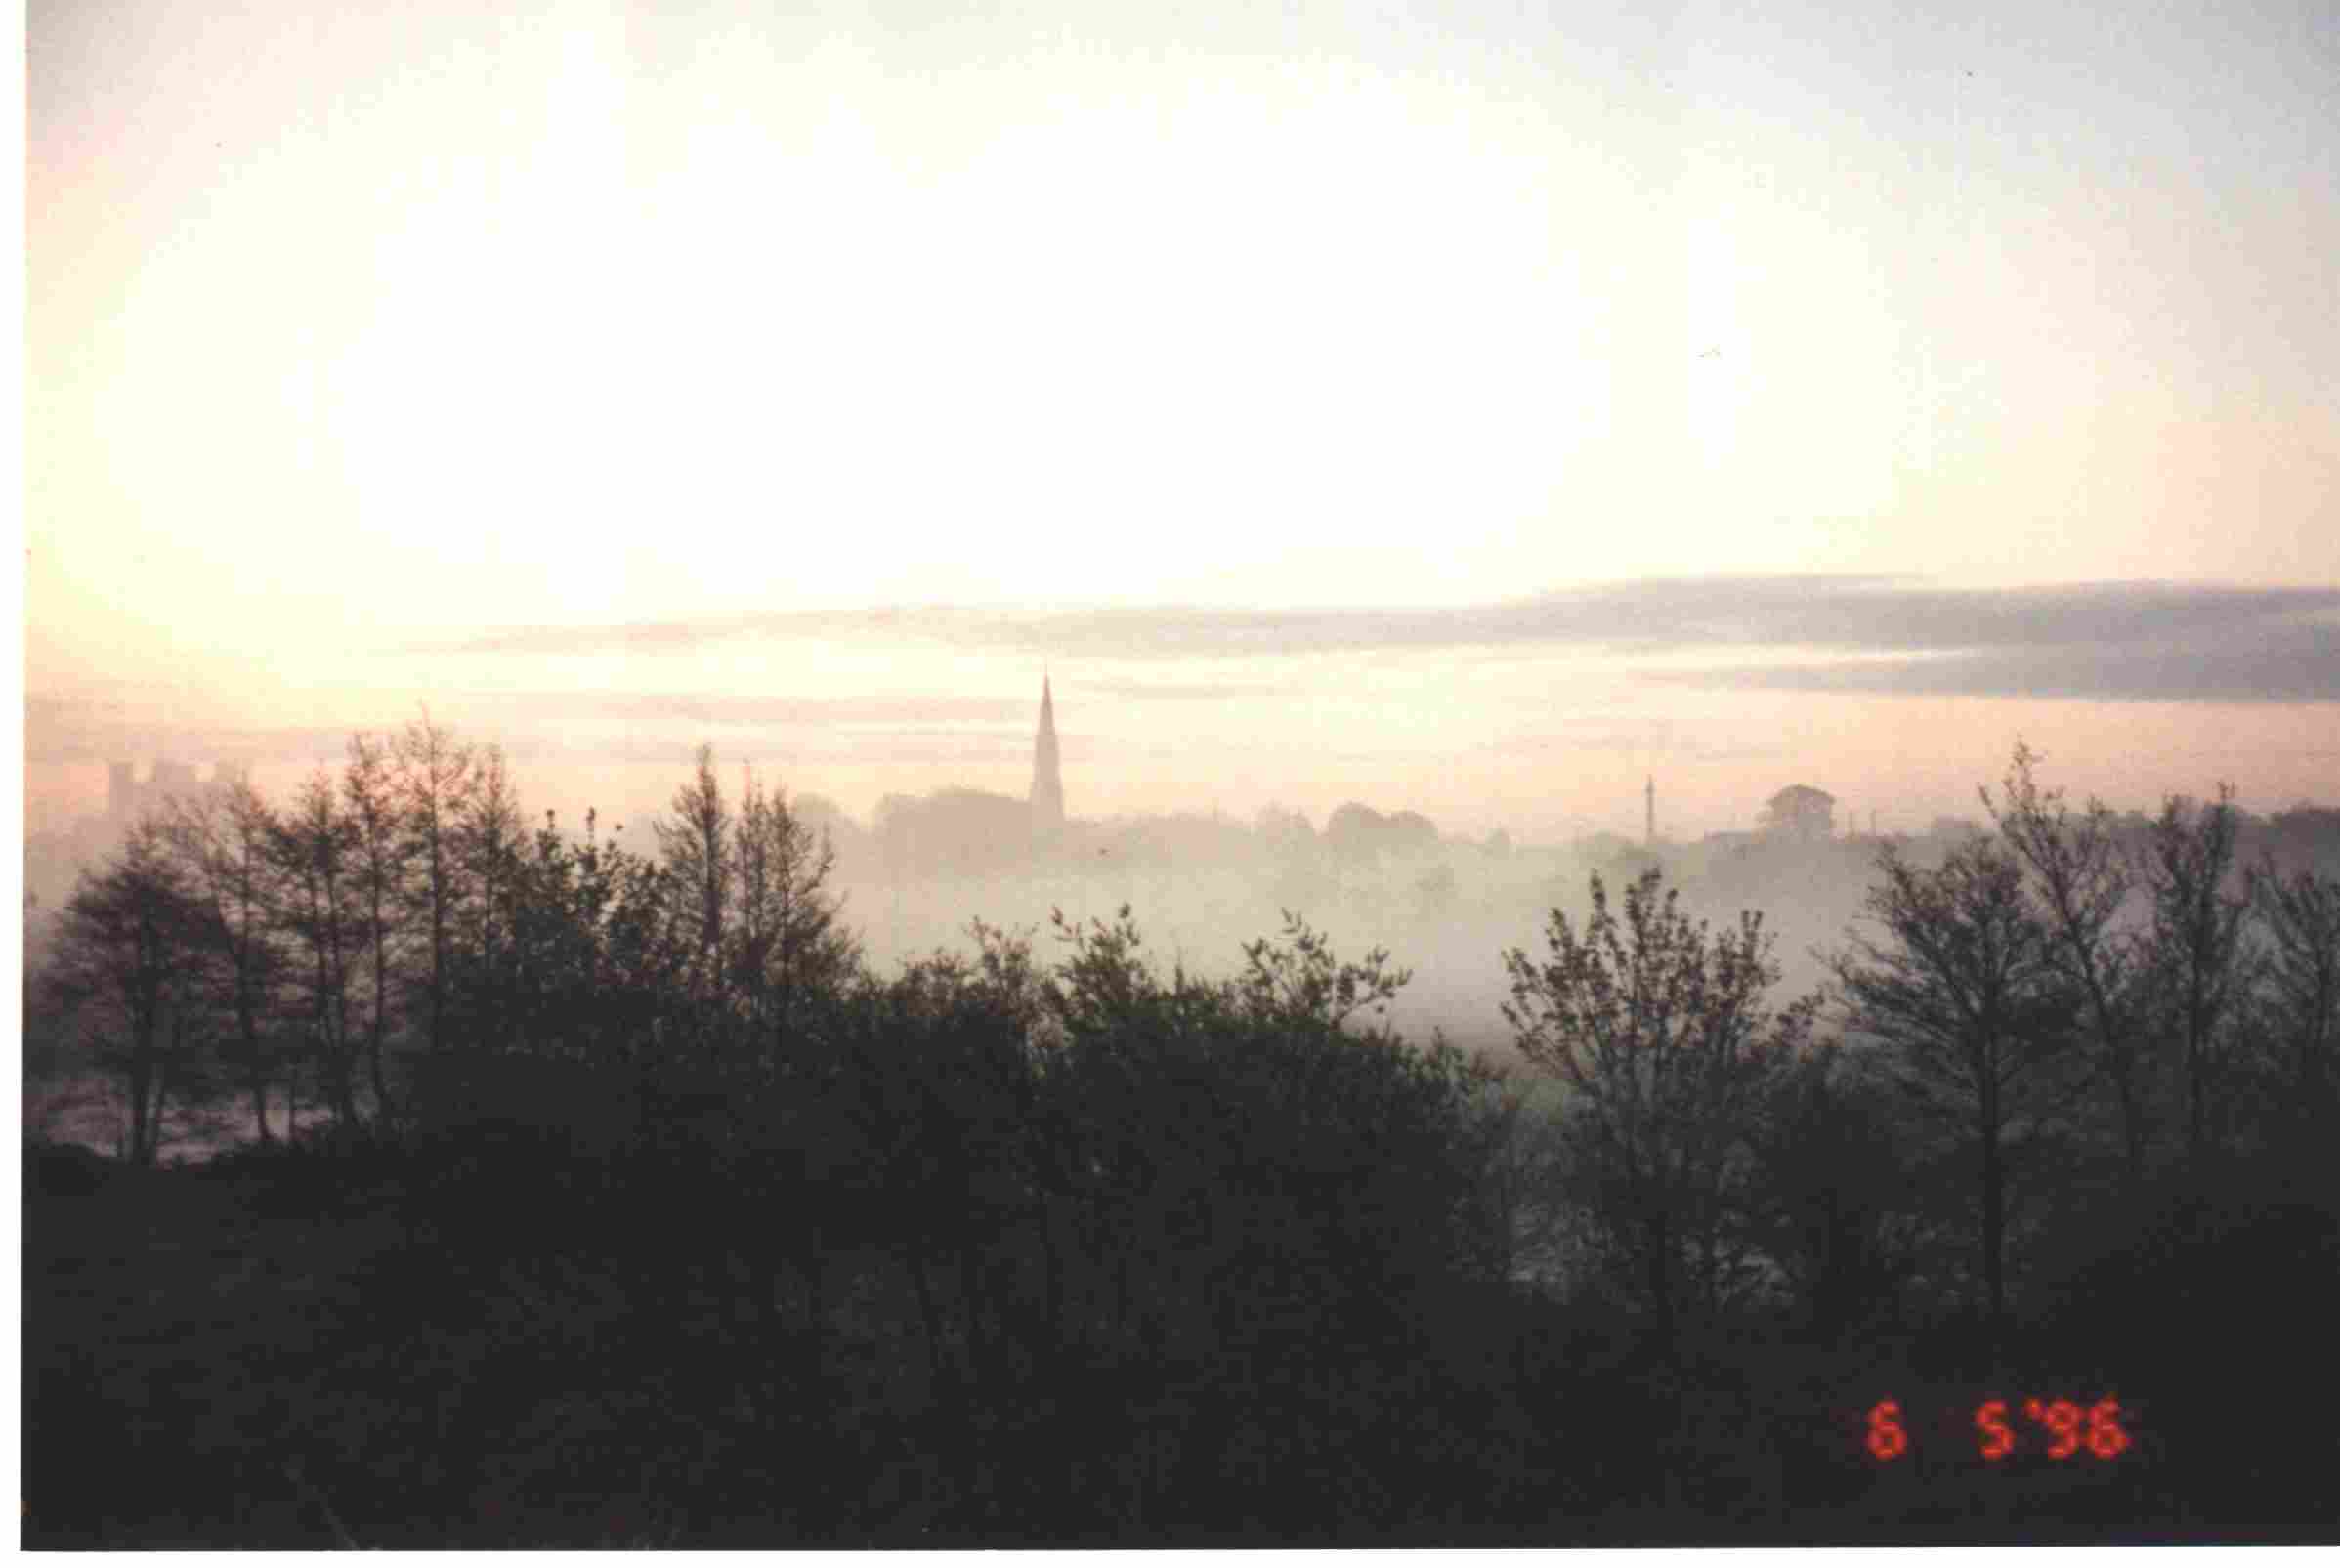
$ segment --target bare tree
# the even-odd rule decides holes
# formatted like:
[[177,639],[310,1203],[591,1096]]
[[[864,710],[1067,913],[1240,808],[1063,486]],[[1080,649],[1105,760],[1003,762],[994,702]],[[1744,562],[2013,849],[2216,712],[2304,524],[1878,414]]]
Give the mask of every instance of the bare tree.
[[470,788],[458,804],[455,827],[457,856],[469,892],[461,906],[468,1026],[491,1044],[507,1044],[514,1022],[515,963],[514,924],[526,834],[519,802],[501,748],[491,744],[478,752]]
[[1980,795],[2002,837],[2027,869],[2051,936],[2051,961],[2084,1003],[2092,1067],[2111,1085],[2119,1118],[2127,1179],[2133,1191],[2144,1177],[2151,1142],[2149,1065],[2140,1016],[2140,981],[2133,947],[2116,923],[2136,882],[2118,840],[2113,814],[2094,798],[2079,812],[2071,811],[2061,789],[2042,789],[2034,775],[2039,756],[2019,741],[2003,787],[2003,799],[1994,801],[1986,787]]
[[96,1062],[116,1085],[127,1113],[123,1155],[134,1164],[152,1165],[159,1150],[173,1099],[192,1097],[200,1088],[203,1037],[193,970],[204,915],[159,825],[150,821],[134,825],[117,858],[99,875],[86,873],[56,923],[45,985],[53,997],[88,1031]]
[[695,776],[677,791],[671,802],[672,819],[660,818],[653,821],[653,832],[666,869],[689,903],[700,988],[708,1000],[719,1001],[723,992],[722,962],[728,871],[731,863],[733,817],[716,778],[712,745],[702,744],[697,751]]
[[2010,1154],[2042,1131],[2065,1091],[2053,1075],[2068,1036],[2069,996],[2054,956],[2053,938],[2025,885],[2024,869],[2013,851],[1984,838],[1959,846],[1935,871],[1912,867],[1891,844],[1881,851],[1866,908],[1883,940],[1854,935],[1830,958],[1851,1034],[1882,1047],[1875,1064],[1899,1090],[1908,1106],[1974,1151],[1982,1269],[1993,1323],[2003,1319]]
[[2216,802],[2199,805],[2180,795],[2167,799],[2150,837],[2146,882],[2153,903],[2148,968],[2163,1034],[2176,1043],[2186,1090],[2189,1160],[2198,1165],[2214,1141],[2220,1088],[2246,981],[2244,970],[2245,924],[2252,905],[2236,874],[2237,817],[2232,784],[2221,784]]
[[360,825],[343,806],[330,776],[321,769],[302,785],[290,810],[277,818],[270,847],[282,884],[281,923],[301,955],[303,998],[298,1009],[306,1018],[324,1095],[338,1125],[347,1132],[358,1121],[355,1088],[359,1040],[352,988],[353,970],[362,960],[366,936],[360,903]]
[[463,894],[461,824],[477,790],[475,752],[430,720],[428,714],[410,723],[392,742],[391,755],[401,830],[415,874],[408,890],[417,923],[427,940],[424,970],[418,981],[425,1006],[426,1044],[435,1056],[447,1047],[455,925]]
[[733,841],[731,868],[738,911],[737,968],[753,1000],[752,1015],[776,1061],[784,1057],[807,998],[825,990],[833,991],[851,974],[859,952],[840,922],[841,901],[828,889],[836,857],[827,832],[815,830],[791,811],[785,789],[777,785],[767,795],[750,775]]
[[1627,887],[1621,920],[1597,873],[1591,878],[1593,911],[1581,933],[1555,909],[1547,929],[1548,959],[1539,964],[1518,949],[1505,954],[1513,998],[1504,1009],[1523,1056],[1567,1084],[1571,1164],[1584,1175],[1583,1197],[1653,1311],[1660,1343],[1671,1344],[1680,1306],[1693,1287],[1713,1306],[1727,1293],[1747,1251],[1740,1230],[1753,1157],[1748,1141],[1776,1073],[1807,1043],[1816,1001],[1807,998],[1775,1013],[1763,1000],[1779,976],[1760,913],[1748,912],[1721,934],[1687,918],[1654,868]]
[[1892,1115],[1875,1082],[1857,1070],[1857,1056],[1839,1040],[1818,1046],[1783,1075],[1759,1135],[1766,1252],[1779,1268],[1789,1298],[1801,1308],[1808,1327],[1833,1343],[1893,1304],[1916,1266],[1926,1235],[1912,1170],[1895,1146]]
[[385,1060],[399,986],[397,974],[405,957],[412,849],[404,833],[389,749],[379,741],[362,734],[352,738],[340,787],[353,832],[354,864],[370,999],[365,1028],[366,1056],[376,1118],[394,1123],[398,1116]]
[[2302,1150],[2318,1135],[2328,1135],[2335,1110],[2334,1054],[2340,1051],[2340,880],[2303,867],[2285,877],[2270,860],[2254,869],[2249,880],[2267,944],[2261,970],[2262,1025],[2255,1035],[2268,1088],[2287,1108]]
[[277,862],[272,850],[277,826],[272,807],[240,777],[214,790],[171,798],[166,807],[164,841],[179,866],[198,918],[196,954],[211,1001],[227,1019],[222,1032],[249,1097],[257,1135],[262,1144],[274,1141],[270,1121],[272,1083],[279,1068],[273,1038],[283,955],[278,940]]

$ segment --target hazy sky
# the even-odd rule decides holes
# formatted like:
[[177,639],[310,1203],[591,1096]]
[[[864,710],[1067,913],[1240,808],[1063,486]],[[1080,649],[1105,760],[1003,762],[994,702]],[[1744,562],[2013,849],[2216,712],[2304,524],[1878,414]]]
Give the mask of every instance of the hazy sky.
[[1021,790],[1041,667],[1055,676],[1074,812],[1374,800],[1472,831],[1638,825],[1640,776],[1655,770],[1672,829],[1746,826],[1770,789],[1802,780],[1913,825],[1970,803],[2021,732],[2075,784],[2134,801],[2231,776],[2259,809],[2340,788],[2340,14],[2328,5],[2197,6],[1686,7],[1601,20],[1536,6],[406,5],[343,9],[33,3],[27,12],[26,529],[27,789],[80,790],[122,746],[330,756],[335,733],[432,710],[555,773],[603,748],[651,768],[701,736],[853,808],[951,782]]

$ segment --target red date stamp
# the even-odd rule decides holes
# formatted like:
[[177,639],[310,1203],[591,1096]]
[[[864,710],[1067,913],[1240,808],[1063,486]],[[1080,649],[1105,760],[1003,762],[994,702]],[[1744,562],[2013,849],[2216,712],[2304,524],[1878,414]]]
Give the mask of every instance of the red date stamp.
[[[2024,1398],[2019,1404],[1994,1396],[1974,1407],[1970,1425],[1978,1456],[1986,1462],[1999,1462],[2021,1452],[2039,1453],[2054,1461],[2069,1461],[2084,1454],[2101,1462],[2114,1460],[2130,1447],[2130,1435],[2123,1423],[2120,1401],[2109,1396],[2085,1406],[2068,1399]],[[1870,1456],[1881,1463],[1895,1462],[1911,1452],[1911,1435],[1900,1402],[1887,1397],[1869,1408],[1864,1444]]]

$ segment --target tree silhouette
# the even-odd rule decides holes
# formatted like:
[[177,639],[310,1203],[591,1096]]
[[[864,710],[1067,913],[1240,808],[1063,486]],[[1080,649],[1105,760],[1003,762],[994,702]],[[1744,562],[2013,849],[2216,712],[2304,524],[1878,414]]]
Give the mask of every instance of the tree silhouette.
[[45,985],[84,1031],[96,1065],[116,1083],[126,1115],[122,1155],[135,1165],[153,1165],[163,1141],[174,1105],[194,1101],[205,1093],[210,1045],[198,979],[206,912],[189,885],[160,824],[150,820],[133,825],[117,857],[98,874],[85,874],[56,922]]
[[777,785],[768,793],[749,777],[729,851],[730,897],[736,907],[730,963],[747,1000],[748,1022],[776,1057],[786,1053],[792,1031],[808,1006],[838,995],[860,961],[859,945],[841,924],[842,901],[830,889],[836,854],[826,832],[817,832],[792,810],[785,790]]
[[398,828],[413,877],[405,889],[412,915],[423,939],[423,969],[416,981],[423,1003],[424,1039],[430,1055],[439,1056],[450,1044],[448,1025],[454,965],[453,945],[466,883],[462,853],[462,823],[477,791],[475,751],[426,716],[402,729],[389,747]]
[[1807,1325],[1823,1343],[1830,1344],[1888,1314],[1918,1264],[1925,1236],[1918,1198],[1896,1145],[1891,1111],[1862,1080],[1841,1044],[1831,1042],[1786,1068],[1758,1125],[1757,1208],[1764,1251],[1778,1265]]
[[1876,1066],[1900,1092],[1904,1109],[1973,1152],[1980,1229],[1980,1261],[1992,1322],[2004,1318],[2006,1235],[2011,1157],[2041,1137],[2051,1117],[2066,1103],[2070,1086],[2056,1074],[2069,1040],[2073,1002],[2055,963],[2049,935],[2013,852],[1988,839],[1957,846],[1936,870],[1920,869],[1889,844],[1877,857],[1878,876],[1865,904],[1882,941],[1855,934],[1830,959],[1852,1038],[1877,1042]]
[[353,975],[364,955],[364,926],[359,899],[359,824],[344,810],[330,776],[321,769],[301,784],[290,810],[275,817],[269,849],[282,889],[279,918],[294,954],[286,966],[292,1015],[302,1022],[330,1113],[343,1132],[355,1131],[359,1119],[356,1091],[360,1038]]
[[2188,1162],[2198,1167],[2211,1151],[2235,1046],[2234,1036],[2247,983],[2245,939],[2251,900],[2236,871],[2237,818],[2232,785],[2222,785],[2216,801],[2199,805],[2183,797],[2168,798],[2151,833],[2144,882],[2153,902],[2146,976],[2163,1037],[2175,1043],[2185,1090]]
[[[2106,920],[2106,1017],[2202,1042],[2199,1114],[2216,1178],[2129,1198],[2087,1178],[2117,1162],[2110,1070],[2044,878],[2010,835],[1927,846],[1938,869],[1886,855],[1870,914],[1832,962],[1847,1038],[1821,1043],[1811,999],[1776,1008],[1762,920],[1716,933],[1656,873],[1505,955],[1528,1080],[1388,1020],[1407,980],[1385,950],[1350,959],[1298,914],[1208,976],[1149,952],[1127,906],[1051,949],[975,920],[968,948],[877,975],[861,962],[825,839],[796,801],[751,777],[731,801],[704,751],[681,798],[720,828],[647,853],[587,815],[524,833],[492,748],[439,793],[442,861],[417,787],[431,744],[361,738],[281,809],[246,812],[263,854],[235,837],[234,795],[149,825],[83,883],[43,935],[26,1035],[58,1060],[93,1063],[128,1111],[121,1151],[144,1164],[232,1114],[244,1141],[197,1165],[126,1175],[111,1161],[28,1142],[26,1537],[50,1544],[607,1545],[640,1526],[692,1546],[1852,1540],[1905,1511],[1860,1447],[1857,1407],[1890,1373],[1898,1398],[1973,1348],[1929,1309],[1936,1285],[1973,1278],[2005,1319],[2004,1363],[2153,1387],[2124,1464],[2049,1495],[2019,1464],[1954,1527],[2018,1540],[2056,1528],[2222,1533],[2303,1508],[2329,1534],[2322,1457],[2244,1442],[2264,1390],[2296,1379],[2333,1303],[2331,1050],[2340,1037],[2340,894],[2327,872],[2264,865],[2234,901],[2216,807],[2173,801],[2159,856]],[[313,1070],[341,1137],[255,1140],[248,1038],[269,1044],[269,1104]],[[1163,824],[1165,858],[1210,846],[1204,818]],[[133,1495],[106,1480],[134,1453],[170,1456]],[[231,938],[276,954],[239,991]],[[2220,1357],[2172,1364],[2167,1340],[2220,1344]],[[2151,855],[2142,817],[2104,841]]]
[[653,831],[666,869],[688,899],[700,991],[710,1001],[719,1001],[725,986],[721,958],[729,902],[727,882],[732,861],[734,819],[715,774],[712,745],[699,746],[692,780],[678,789],[671,803],[672,818],[654,819]]
[[411,845],[404,827],[390,747],[376,738],[360,733],[351,740],[341,781],[342,797],[351,828],[356,900],[360,912],[366,996],[364,1053],[375,1118],[387,1126],[399,1122],[400,1107],[391,1085],[389,1046],[400,1017],[404,987],[401,971],[411,946],[409,913],[414,865]]
[[2291,1147],[2304,1156],[2318,1149],[2334,1124],[2340,1078],[2334,1059],[2340,1052],[2340,879],[2303,867],[2286,875],[2265,862],[2253,869],[2249,882],[2265,938],[2258,1027],[2251,1033],[2266,1099],[2280,1110],[2274,1121],[2288,1131]]
[[2039,756],[2019,740],[1998,800],[1985,788],[1979,794],[2002,838],[2025,867],[2050,934],[2050,957],[2065,984],[2082,1001],[2092,1067],[2113,1092],[2128,1184],[2133,1194],[2144,1181],[2152,1141],[2152,1063],[2146,1053],[2144,997],[2135,944],[2118,922],[2137,879],[2122,850],[2118,823],[2109,809],[2092,797],[2081,812],[2073,812],[2061,789],[2042,788],[2035,776]]
[[465,886],[459,903],[461,961],[456,979],[464,1038],[473,1045],[508,1043],[514,1028],[515,951],[513,931],[524,831],[521,808],[500,747],[489,745],[476,751],[471,786],[456,808],[455,848]]
[[1671,1348],[1681,1309],[1692,1296],[1711,1309],[1735,1293],[1750,1250],[1745,1222],[1753,1129],[1775,1077],[1808,1040],[1816,1001],[1807,998],[1774,1013],[1763,998],[1779,975],[1760,914],[1743,913],[1736,926],[1718,933],[1690,920],[1654,868],[1628,885],[1621,918],[1597,873],[1591,876],[1592,911],[1581,933],[1561,911],[1553,910],[1546,934],[1548,957],[1539,964],[1518,949],[1505,954],[1513,998],[1504,1009],[1523,1057],[1563,1081],[1572,1092],[1566,1115],[1580,1194],[1622,1267],[1623,1280],[1650,1312],[1658,1344]]
[[272,1141],[269,1094],[284,1064],[276,1038],[284,955],[280,941],[278,865],[272,852],[277,828],[273,809],[245,780],[237,779],[222,789],[173,797],[166,806],[163,833],[196,913],[196,946],[187,956],[195,987],[191,995],[206,1001],[220,1016],[220,1026],[208,1031],[238,1070],[250,1098],[256,1135],[263,1144]]

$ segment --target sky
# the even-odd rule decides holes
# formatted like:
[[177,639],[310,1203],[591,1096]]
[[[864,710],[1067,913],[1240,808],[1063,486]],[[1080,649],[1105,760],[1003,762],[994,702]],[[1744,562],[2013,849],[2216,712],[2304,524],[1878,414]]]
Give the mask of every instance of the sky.
[[1905,829],[1963,811],[2025,738],[2061,783],[2133,806],[2231,778],[2256,810],[2340,793],[2340,13],[2327,6],[1678,6],[1614,15],[1546,5],[608,4],[281,8],[33,2],[25,22],[24,780],[35,810],[93,802],[108,757],[254,758],[285,779],[421,710],[506,747],[532,798],[570,808],[665,793],[698,741],[866,817],[880,797],[957,784],[1022,792],[1042,671],[1054,686],[1074,814],[1376,803],[1474,834],[1638,830],[1646,777],[1670,835],[1747,827],[1773,789],[1806,782]]

